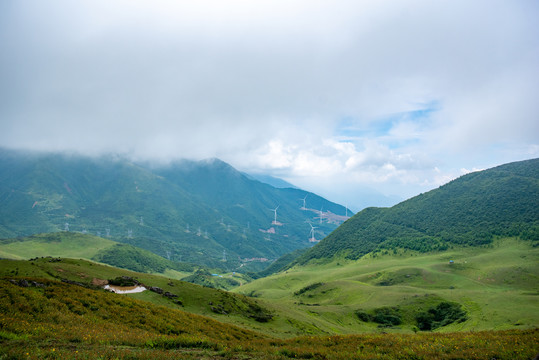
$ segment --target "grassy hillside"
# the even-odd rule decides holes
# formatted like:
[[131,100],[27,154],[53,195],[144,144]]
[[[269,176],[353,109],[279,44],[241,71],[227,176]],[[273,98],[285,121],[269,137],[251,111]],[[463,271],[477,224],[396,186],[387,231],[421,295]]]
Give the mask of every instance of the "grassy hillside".
[[[76,284],[92,289],[97,289],[109,280],[124,276],[135,279],[147,287],[157,287],[163,290],[162,294],[152,291],[145,291],[141,293],[130,294],[126,296],[133,298],[150,302],[157,305],[164,306],[174,309],[181,309],[196,314],[212,317],[233,324],[239,324],[248,327],[252,327],[271,318],[271,310],[258,300],[220,290],[205,287],[157,275],[134,272],[83,260],[46,257],[22,261],[12,260],[0,260],[0,277],[37,278],[60,281]],[[162,295],[167,292],[178,296],[170,297]]]
[[38,234],[27,237],[4,239],[0,240],[0,253],[1,257],[15,259],[26,259],[44,256],[81,258],[90,259],[94,258],[98,253],[107,251],[113,248],[118,243],[108,239],[85,234],[66,232],[48,234]]
[[[59,280],[64,279],[88,286],[121,276],[134,277],[147,286],[156,286],[179,297],[170,299],[152,291],[128,295],[129,297],[205,316],[273,336],[288,337],[308,334],[315,335],[350,334],[366,332],[387,332],[412,333],[418,327],[416,316],[444,302],[460,304],[467,315],[466,321],[453,323],[435,331],[471,331],[535,327],[539,322],[539,278],[539,250],[522,241],[507,239],[485,249],[464,248],[443,254],[425,254],[405,252],[394,255],[380,255],[355,261],[340,259],[330,263],[293,268],[285,272],[246,284],[234,290],[249,297],[204,287],[160,276],[132,272],[81,260],[45,258],[29,261],[0,260],[0,276],[43,278]],[[399,307],[402,324],[381,328],[379,323],[360,320],[357,312],[365,312],[372,315],[382,307]]]
[[[407,250],[368,255],[358,260],[337,258],[330,262],[315,263],[291,268],[284,272],[254,281],[234,290],[247,295],[263,299],[277,308],[278,312],[296,321],[295,326],[302,331],[316,333],[349,333],[381,331],[411,332],[418,329],[417,317],[442,303],[458,303],[466,313],[466,320],[441,327],[436,331],[470,331],[536,327],[539,321],[539,248],[532,247],[529,242],[511,238],[497,239],[493,244],[483,247],[458,247],[442,253],[423,253]],[[383,308],[396,308],[402,323],[387,327],[387,323],[362,320],[358,314],[365,313],[373,318],[377,312],[388,310]]]
[[406,249],[424,252],[436,250],[442,251],[457,245],[479,246],[491,243],[496,236],[518,236],[535,244],[539,244],[539,208],[537,200],[539,196],[539,158],[504,165],[487,170],[468,174],[436,189],[403,202],[390,208],[368,208],[355,215],[299,259],[300,263],[305,263],[313,259],[328,259],[338,255],[344,256],[349,259],[357,259],[370,252],[398,249]]
[[[15,359],[62,359],[66,358],[83,359],[93,358],[110,359],[284,359],[293,358],[336,359],[367,358],[371,359],[422,358],[455,359],[463,358],[530,359],[539,349],[539,330],[519,330],[478,332],[406,334],[373,334],[341,336],[307,336],[285,340],[187,312],[207,301],[212,302],[215,309],[235,305],[237,309],[242,309],[241,304],[257,304],[252,300],[186,283],[174,282],[161,277],[139,274],[144,282],[150,282],[180,294],[184,306],[176,304],[174,309],[169,301],[165,306],[89,287],[95,276],[108,277],[127,272],[83,261],[51,258],[31,261],[0,260],[0,357]],[[84,282],[80,284],[52,280],[60,274],[68,279],[78,279]],[[140,295],[157,294],[146,291]]]
[[0,240],[0,257],[12,259],[27,259],[46,256],[53,257],[59,257],[78,258],[92,260],[118,267],[140,272],[155,273],[164,273],[168,270],[190,273],[196,269],[193,265],[175,262],[165,259],[146,250],[91,235],[69,232],[59,232],[57,233],[40,234],[24,237]]

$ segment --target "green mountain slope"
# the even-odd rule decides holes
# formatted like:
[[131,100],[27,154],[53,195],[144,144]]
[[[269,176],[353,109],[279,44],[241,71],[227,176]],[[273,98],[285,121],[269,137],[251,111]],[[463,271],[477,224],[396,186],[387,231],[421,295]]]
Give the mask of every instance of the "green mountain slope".
[[[116,157],[89,158],[73,155],[45,154],[0,150],[0,239],[66,230],[92,234],[143,248],[171,260],[197,263],[209,266],[235,269],[243,265],[256,271],[266,264],[261,259],[274,259],[289,251],[310,246],[308,222],[317,223],[316,239],[331,233],[344,218],[345,208],[312,194],[298,189],[279,189],[248,178],[227,164],[217,160],[196,162],[184,161],[156,167],[149,164],[138,164]],[[274,211],[278,205],[277,224],[273,224]],[[307,196],[307,209],[301,209],[305,196]]]
[[[263,303],[243,296],[197,285],[159,275],[135,272],[80,259],[54,258],[45,257],[36,259],[24,260],[0,260],[0,277],[16,277],[48,279],[81,286],[91,289],[98,290],[111,279],[122,278],[133,278],[148,288],[152,287],[162,289],[160,292],[148,290],[141,293],[126,294],[126,296],[175,309],[180,309],[195,314],[203,315],[234,324],[242,324],[251,328],[260,323],[266,322],[271,318],[269,310],[264,307]],[[167,292],[176,296],[166,296]]]
[[366,334],[350,336],[306,336],[284,340],[214,320],[209,318],[103,291],[90,289],[73,284],[46,279],[10,276],[0,279],[0,357],[12,359],[264,359],[343,359],[362,358],[377,359],[400,358],[431,358],[442,359],[467,358],[530,359],[537,353],[538,330],[518,330],[441,334],[437,333],[417,334]]
[[[487,247],[456,246],[444,252],[422,253],[406,250],[386,254],[368,255],[356,260],[347,260],[339,257],[323,263],[313,261],[305,265],[295,266],[283,272],[259,279],[237,288],[233,291],[261,299],[279,309],[278,313],[291,319],[302,319],[295,325],[307,332],[331,331],[343,333],[376,332],[382,328],[388,332],[411,332],[422,328],[418,318],[443,304],[457,304],[465,314],[465,319],[448,322],[435,330],[440,332],[494,330],[517,328],[535,328],[539,322],[539,247],[533,247],[529,241],[512,238],[499,238]],[[377,315],[385,313],[390,316],[378,320]],[[400,320],[387,323],[393,316]]]
[[328,259],[339,255],[351,259],[357,259],[370,252],[402,248],[425,252],[435,250],[445,250],[454,245],[476,246],[490,244],[495,236],[517,236],[537,244],[539,240],[539,158],[505,165],[463,176],[439,188],[412,198],[390,208],[367,208],[355,215],[300,258],[299,263],[305,263],[314,259]]
[[149,251],[128,244],[124,244],[87,234],[68,232],[58,232],[33,235],[28,237],[23,237],[0,240],[0,257],[10,259],[28,259],[40,257],[63,257],[78,258],[96,261],[117,267],[139,272],[158,273],[163,273],[168,269],[178,271],[192,272],[195,268],[192,264],[174,262],[159,256]]
[[109,251],[118,243],[114,241],[86,234],[67,232],[48,234],[38,234],[27,237],[23,237],[0,240],[0,256],[4,258],[13,259],[27,259],[45,256],[93,259],[98,253]]

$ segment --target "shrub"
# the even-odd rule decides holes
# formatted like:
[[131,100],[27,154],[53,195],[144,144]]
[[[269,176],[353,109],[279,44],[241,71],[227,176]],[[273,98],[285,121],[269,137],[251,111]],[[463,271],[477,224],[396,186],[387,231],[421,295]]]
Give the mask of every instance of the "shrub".
[[120,276],[122,277],[117,277],[114,279],[109,279],[108,282],[110,285],[121,286],[135,286],[139,284],[140,283],[136,280],[130,277],[124,276]]
[[420,330],[431,330],[448,325],[455,322],[464,322],[467,318],[467,314],[462,308],[460,304],[452,302],[441,302],[435,307],[431,308],[424,312],[419,313],[416,317],[417,325]]
[[368,322],[372,321],[372,316],[366,312],[361,310],[357,310],[355,313],[358,318],[362,321],[364,322]]
[[385,326],[393,326],[401,324],[402,322],[399,309],[395,307],[383,307],[381,308],[375,309],[375,313],[372,319],[372,321]]
[[387,327],[398,325],[402,324],[402,320],[399,308],[395,307],[382,307],[373,310],[372,313],[368,313],[362,310],[356,310],[355,313],[359,320],[366,322],[374,322]]
[[319,283],[314,283],[307,286],[301,289],[293,294],[297,296],[309,291],[313,290],[319,287],[324,285],[324,283],[318,282]]

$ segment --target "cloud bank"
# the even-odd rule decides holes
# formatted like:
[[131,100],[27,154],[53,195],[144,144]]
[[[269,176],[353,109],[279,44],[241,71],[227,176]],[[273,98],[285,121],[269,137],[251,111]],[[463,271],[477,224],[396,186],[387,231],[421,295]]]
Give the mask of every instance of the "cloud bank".
[[120,152],[137,158],[167,160],[178,158],[219,157],[242,170],[270,173],[343,203],[364,187],[405,198],[439,185],[463,173],[462,168],[482,168],[539,155],[539,104],[535,97],[539,90],[539,5],[533,0],[499,1],[283,1],[207,0],[195,1],[5,1],[0,4],[0,146],[86,153]]

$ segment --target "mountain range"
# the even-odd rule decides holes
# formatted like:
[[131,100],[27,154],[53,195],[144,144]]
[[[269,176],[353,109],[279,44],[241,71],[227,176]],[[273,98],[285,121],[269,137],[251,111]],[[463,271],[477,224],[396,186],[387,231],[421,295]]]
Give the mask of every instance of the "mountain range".
[[182,160],[167,164],[138,163],[116,156],[88,157],[70,154],[34,153],[2,149],[0,153],[0,238],[10,238],[48,232],[73,231],[91,234],[134,245],[151,251],[168,259],[230,269],[244,266],[248,269],[260,269],[268,265],[270,260],[297,249],[308,247],[328,234],[347,218],[348,209],[312,193],[296,188],[277,188],[241,173],[228,164],[217,159],[198,161]]
[[[0,312],[6,321],[0,336],[9,355],[20,358],[34,352],[39,359],[45,352],[63,354],[86,351],[87,358],[118,356],[117,346],[139,351],[144,358],[175,358],[183,348],[188,356],[277,358],[348,358],[379,355],[381,347],[371,341],[374,336],[388,347],[382,354],[391,357],[422,358],[477,358],[477,354],[509,359],[528,358],[537,352],[529,344],[537,344],[539,251],[539,159],[517,162],[463,176],[447,184],[388,208],[367,208],[347,220],[313,247],[303,231],[294,239],[292,225],[321,229],[344,219],[337,205],[315,203],[316,195],[292,188],[277,188],[252,179],[219,160],[181,161],[165,165],[135,163],[119,158],[90,158],[66,155],[2,153],[0,205],[2,235],[54,231],[46,234],[0,240],[0,256],[12,259],[0,259],[1,297]],[[222,248],[225,256],[239,256],[250,248],[233,247],[227,239],[243,239],[261,253],[274,243],[273,254],[296,247],[253,278],[244,274],[255,260],[244,258],[235,264],[231,259],[218,259]],[[225,274],[166,259],[131,245],[139,245],[172,260],[184,255],[195,263],[198,252],[206,256],[205,263],[233,268]],[[125,284],[128,280],[143,285],[148,291],[124,295],[108,294],[101,287],[105,284]],[[300,336],[280,346],[276,338]],[[318,352],[321,344],[332,349],[334,353]],[[309,339],[310,347],[299,350],[298,344]],[[271,348],[257,348],[266,337]],[[354,345],[335,348],[355,338]],[[172,350],[164,355],[156,346]],[[372,344],[368,354],[362,344]],[[499,344],[501,334],[510,338]],[[210,246],[221,246],[213,254]],[[209,289],[212,285],[229,291]],[[208,346],[218,350],[208,354]],[[141,271],[136,273],[115,266]]]

